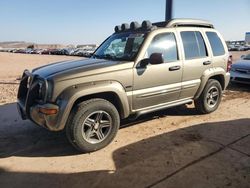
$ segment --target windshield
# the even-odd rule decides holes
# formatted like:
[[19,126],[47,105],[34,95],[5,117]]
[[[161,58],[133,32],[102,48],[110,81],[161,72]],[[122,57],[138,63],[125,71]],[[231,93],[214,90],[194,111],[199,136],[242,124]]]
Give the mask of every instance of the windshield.
[[107,59],[113,60],[128,61],[133,61],[138,53],[139,50],[145,38],[145,33],[139,33],[125,32],[127,33],[123,33],[115,34],[113,35],[104,42],[97,50],[92,57],[94,58]]
[[250,60],[250,54],[247,55],[242,59],[246,60]]

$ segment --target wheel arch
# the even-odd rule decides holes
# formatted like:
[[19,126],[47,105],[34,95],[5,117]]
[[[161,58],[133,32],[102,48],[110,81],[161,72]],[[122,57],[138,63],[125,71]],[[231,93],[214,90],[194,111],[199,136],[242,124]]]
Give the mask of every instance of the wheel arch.
[[[62,100],[60,102],[61,106],[62,112],[59,118],[57,119],[59,120],[57,129],[60,130],[64,129],[65,126],[69,116],[71,112],[77,104],[78,104],[86,100],[88,100],[94,98],[99,98],[104,99],[112,103],[117,109],[119,113],[121,119],[123,119],[129,116],[130,112],[130,108],[128,98],[125,91],[123,87],[119,82],[113,81],[104,81],[96,83],[92,83],[88,85],[84,84],[83,86],[79,85],[73,89],[72,88],[72,87],[65,90],[61,95]],[[60,96],[59,99],[60,100]]]
[[220,84],[222,88],[222,90],[225,90],[228,84],[228,79],[226,74],[227,74],[224,69],[220,68],[217,68],[212,71],[210,70],[205,71],[202,77],[201,78],[201,84],[194,98],[194,99],[198,99],[202,93],[202,92],[204,89],[208,81],[208,80],[212,79],[217,80]]
[[76,107],[76,106],[82,102],[90,99],[97,98],[104,99],[112,103],[117,109],[121,118],[125,118],[124,117],[126,113],[124,109],[123,108],[121,100],[118,95],[118,94],[113,91],[105,91],[107,92],[103,92],[91,94],[80,97],[75,101],[72,107],[72,109]]

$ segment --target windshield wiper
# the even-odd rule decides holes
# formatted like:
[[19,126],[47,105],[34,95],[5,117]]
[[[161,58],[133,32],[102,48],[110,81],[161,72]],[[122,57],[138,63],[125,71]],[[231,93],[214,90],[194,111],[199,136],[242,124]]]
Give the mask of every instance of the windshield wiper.
[[117,61],[129,61],[132,60],[128,57],[119,57],[113,56],[109,54],[101,55],[94,54],[93,53],[92,58],[103,59]]
[[94,54],[93,53],[92,58],[101,59],[102,57],[100,55]]
[[101,55],[93,54],[92,57],[95,58],[102,59],[115,60],[116,58],[116,57],[109,54]]

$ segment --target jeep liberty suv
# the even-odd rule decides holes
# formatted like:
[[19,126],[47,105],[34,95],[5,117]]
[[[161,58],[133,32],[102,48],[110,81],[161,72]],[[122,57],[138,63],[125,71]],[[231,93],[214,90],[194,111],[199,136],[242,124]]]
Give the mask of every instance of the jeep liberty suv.
[[167,108],[194,102],[198,112],[203,114],[210,113],[216,110],[221,102],[222,92],[228,85],[230,76],[229,69],[231,64],[226,44],[221,35],[215,30],[213,25],[207,21],[187,19],[174,19],[167,22],[152,23],[146,20],[141,24],[134,22],[115,27],[115,33],[105,40],[95,52],[91,58],[68,62],[60,62],[37,68],[30,72],[25,69],[19,88],[17,106],[23,119],[29,119],[35,123],[52,131],[59,131],[65,129],[69,140],[76,148],[83,152],[90,152],[98,150],[108,145],[115,137],[120,125],[120,120],[131,116],[136,117],[140,115]]

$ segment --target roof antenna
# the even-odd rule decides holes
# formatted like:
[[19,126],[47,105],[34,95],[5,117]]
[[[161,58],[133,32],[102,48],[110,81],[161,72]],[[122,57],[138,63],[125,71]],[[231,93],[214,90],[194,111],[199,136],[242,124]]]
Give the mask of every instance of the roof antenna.
[[165,20],[166,22],[172,19],[172,14],[173,4],[173,0],[166,0],[166,5]]

